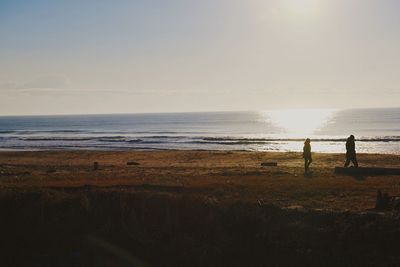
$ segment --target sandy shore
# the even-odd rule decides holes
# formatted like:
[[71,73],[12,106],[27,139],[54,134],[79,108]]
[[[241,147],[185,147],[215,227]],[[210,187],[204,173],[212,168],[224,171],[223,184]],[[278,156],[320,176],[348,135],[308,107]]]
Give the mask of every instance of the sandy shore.
[[[313,154],[314,161],[311,166],[312,175],[304,176],[302,156],[298,153],[224,152],[218,151],[140,151],[118,152],[78,151],[47,151],[45,152],[0,152],[0,186],[3,191],[12,190],[47,189],[87,188],[91,186],[91,190],[111,190],[164,192],[170,194],[189,194],[204,197],[216,202],[235,201],[250,203],[264,203],[282,207],[300,206],[305,208],[329,210],[361,212],[374,207],[376,192],[379,189],[392,195],[400,195],[400,176],[385,176],[355,177],[334,174],[334,166],[343,166],[344,154]],[[362,154],[357,156],[361,166],[400,167],[400,155]],[[278,162],[278,167],[260,167],[261,162]],[[99,162],[99,169],[94,171],[93,162]],[[134,161],[139,165],[127,165],[127,161]]]

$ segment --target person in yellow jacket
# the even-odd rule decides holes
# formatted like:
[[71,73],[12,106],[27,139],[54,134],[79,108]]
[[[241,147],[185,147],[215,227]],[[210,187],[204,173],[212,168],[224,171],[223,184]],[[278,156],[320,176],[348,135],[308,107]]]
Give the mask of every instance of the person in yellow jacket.
[[304,165],[306,174],[309,170],[309,167],[312,162],[311,150],[311,146],[310,144],[311,140],[308,138],[307,138],[304,143],[303,151]]

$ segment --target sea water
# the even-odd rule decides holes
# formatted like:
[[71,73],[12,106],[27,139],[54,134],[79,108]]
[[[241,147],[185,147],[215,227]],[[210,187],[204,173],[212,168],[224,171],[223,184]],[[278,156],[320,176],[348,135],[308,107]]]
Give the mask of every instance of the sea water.
[[31,116],[16,116],[0,117],[0,150],[75,150],[79,149],[98,150],[158,150],[162,149],[231,150],[264,151],[302,151],[304,138],[311,138],[312,151],[317,152],[345,152],[345,139],[351,134],[356,135],[356,151],[364,153],[389,153],[400,154],[400,108],[381,109],[318,110],[285,110],[233,112],[171,113],[94,115]]

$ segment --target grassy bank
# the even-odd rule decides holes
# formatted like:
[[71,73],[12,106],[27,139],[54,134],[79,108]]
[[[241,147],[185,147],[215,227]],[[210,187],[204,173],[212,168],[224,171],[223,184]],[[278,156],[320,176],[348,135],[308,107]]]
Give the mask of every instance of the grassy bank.
[[73,190],[5,190],[0,197],[0,215],[1,246],[3,266],[295,266],[383,266],[394,265],[399,262],[398,243],[400,236],[400,226],[396,214],[385,215],[288,209],[283,209],[269,205],[240,202],[221,202],[213,198],[183,193],[151,192],[144,190],[133,192],[125,192],[121,190],[105,190],[84,187]]

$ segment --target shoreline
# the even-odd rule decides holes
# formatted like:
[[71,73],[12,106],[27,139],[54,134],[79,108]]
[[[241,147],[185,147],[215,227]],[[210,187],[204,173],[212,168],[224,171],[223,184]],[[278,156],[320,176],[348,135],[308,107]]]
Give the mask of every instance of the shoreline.
[[[0,148],[0,153],[8,153],[17,152],[21,153],[30,152],[87,152],[94,152],[92,153],[101,152],[122,152],[120,153],[129,152],[217,152],[230,152],[234,153],[237,152],[260,153],[302,153],[302,151],[279,151],[271,150],[265,151],[246,149],[196,149],[190,148],[186,149],[166,148],[147,148],[135,148],[117,149],[113,148],[107,149],[99,149],[81,148],[83,149],[75,148],[71,149],[67,148],[63,149],[58,148],[38,149],[16,149]],[[398,153],[382,152],[370,152],[372,153],[364,152],[357,152],[357,155],[379,155],[396,156],[400,156],[400,150]],[[345,150],[344,152],[312,152],[312,154],[342,155],[346,154]]]

